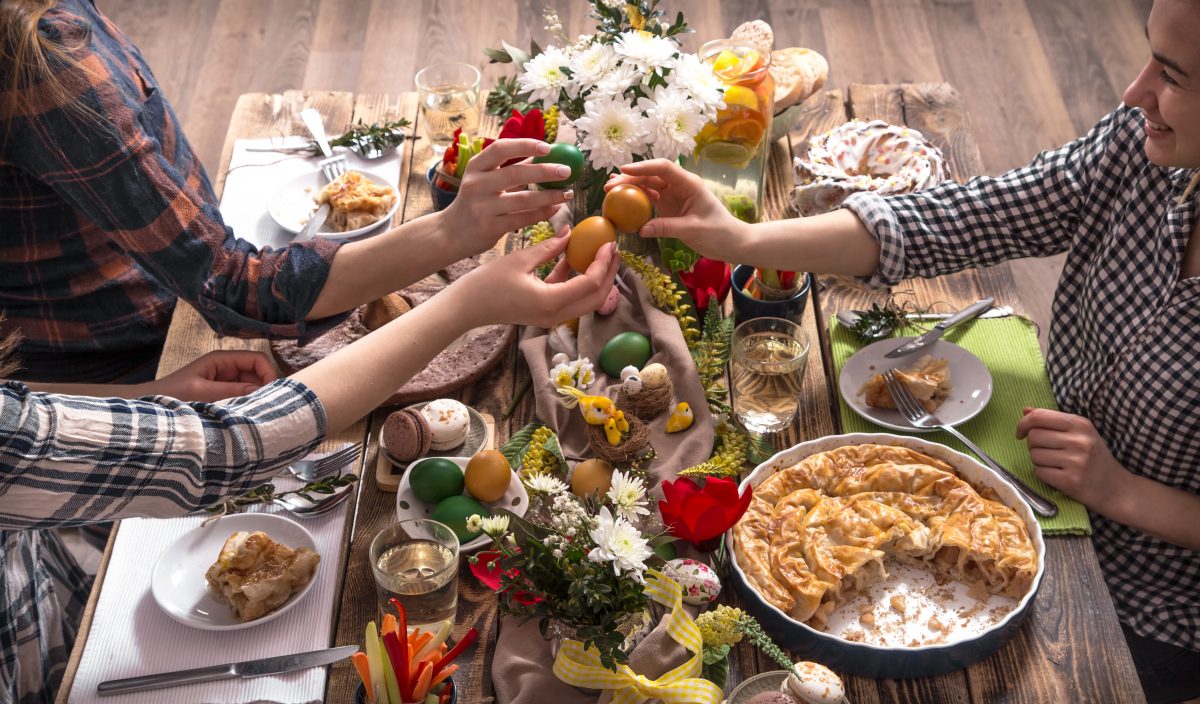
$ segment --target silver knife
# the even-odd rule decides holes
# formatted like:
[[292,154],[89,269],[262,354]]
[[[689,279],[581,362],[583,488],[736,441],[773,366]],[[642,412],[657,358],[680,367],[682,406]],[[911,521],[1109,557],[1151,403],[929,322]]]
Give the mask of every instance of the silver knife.
[[329,203],[324,203],[315,211],[299,233],[293,240],[293,242],[304,242],[312,239],[328,217],[332,208]]
[[[852,328],[857,322],[861,315],[867,311],[859,310],[844,310],[838,312],[835,316],[839,323],[848,328]],[[976,317],[982,319],[999,318],[1011,316],[1014,312],[1011,306],[994,306]],[[912,321],[941,320],[951,317],[954,313],[914,313],[904,314],[905,320]]]
[[266,658],[262,659],[107,681],[100,684],[97,691],[100,697],[232,678],[249,678],[282,673],[328,665],[346,658],[359,651],[359,646],[351,645],[321,650]]
[[972,304],[935,325],[931,330],[916,338],[885,354],[885,358],[897,358],[917,352],[936,342],[950,328],[960,323],[974,318],[992,306],[994,298],[986,298]]

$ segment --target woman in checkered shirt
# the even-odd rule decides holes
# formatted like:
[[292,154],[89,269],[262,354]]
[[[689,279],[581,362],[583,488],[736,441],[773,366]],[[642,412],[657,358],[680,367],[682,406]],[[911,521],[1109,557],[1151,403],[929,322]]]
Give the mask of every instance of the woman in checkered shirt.
[[[50,394],[19,382],[0,383],[0,704],[52,703],[92,583],[51,529],[136,516],[169,517],[191,512],[254,489],[315,447],[327,434],[338,432],[373,410],[449,343],[473,327],[500,322],[548,326],[597,309],[611,289],[618,262],[615,245],[605,245],[585,274],[568,280],[565,261],[543,283],[532,272],[564,251],[568,240],[564,236],[509,255],[475,270],[411,311],[338,352],[285,379],[274,380],[267,358],[250,353],[213,354],[158,382],[132,388],[112,386],[53,387]],[[185,402],[175,398],[226,399],[215,403]],[[0,375],[4,375],[3,351],[9,342],[0,341]]]
[[887,286],[913,276],[929,277],[1021,257],[1068,253],[1055,298],[1047,364],[1059,410],[1028,409],[1014,431],[1026,441],[1039,478],[1085,504],[1093,515],[1095,547],[1147,695],[1155,703],[1200,696],[1200,355],[1200,232],[1197,228],[1200,137],[1200,3],[1196,0],[1155,0],[1147,25],[1152,57],[1124,94],[1124,104],[1105,118],[1087,135],[1002,176],[978,178],[899,197],[857,194],[834,213],[747,226],[728,214],[697,178],[663,161],[630,164],[614,182],[633,181],[652,188],[659,216],[640,231],[644,237],[677,237],[707,257],[775,268],[858,275]]

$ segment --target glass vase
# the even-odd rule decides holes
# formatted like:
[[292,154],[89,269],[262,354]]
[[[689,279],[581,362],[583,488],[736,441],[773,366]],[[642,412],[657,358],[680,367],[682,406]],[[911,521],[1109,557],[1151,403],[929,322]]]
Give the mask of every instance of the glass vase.
[[[625,642],[622,648],[627,655],[632,653],[635,648],[653,629],[655,624],[652,609],[648,607],[641,611],[628,614],[619,620],[617,627],[617,631],[625,635]],[[564,640],[578,640],[578,628],[574,625],[556,618],[551,618],[547,628],[546,637],[551,643],[551,657],[556,659]]]
[[763,216],[763,197],[773,113],[774,82],[769,72],[770,57],[751,46],[729,39],[709,41],[702,46],[698,57],[711,65],[724,86],[726,107],[698,133],[694,153],[683,161],[685,168],[698,175],[733,215],[746,222],[758,222]]

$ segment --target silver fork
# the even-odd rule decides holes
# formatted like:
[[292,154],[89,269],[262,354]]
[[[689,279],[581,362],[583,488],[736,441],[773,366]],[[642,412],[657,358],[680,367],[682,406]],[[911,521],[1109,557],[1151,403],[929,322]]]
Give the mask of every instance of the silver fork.
[[312,108],[308,108],[301,111],[300,116],[326,158],[318,164],[326,179],[331,182],[345,174],[347,161],[346,156],[342,154],[334,155],[327,139],[322,119],[318,111]]
[[909,390],[895,375],[893,370],[886,370],[883,376],[886,385],[899,410],[915,428],[941,428],[958,439],[980,458],[986,465],[1006,478],[1016,491],[1022,495],[1036,513],[1045,517],[1052,517],[1058,514],[1058,507],[1026,484],[1018,477],[998,463],[967,437],[926,410],[916,399]]
[[296,476],[304,481],[309,482],[325,477],[344,466],[358,455],[362,448],[361,443],[353,443],[345,446],[327,455],[311,459],[307,458],[295,461],[288,469]]

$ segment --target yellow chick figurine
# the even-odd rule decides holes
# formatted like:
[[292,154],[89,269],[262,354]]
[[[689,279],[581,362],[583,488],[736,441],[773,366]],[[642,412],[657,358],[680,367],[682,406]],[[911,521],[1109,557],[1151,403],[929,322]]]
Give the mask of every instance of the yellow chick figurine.
[[581,414],[586,422],[591,425],[605,425],[617,412],[614,402],[609,397],[588,395],[573,387],[558,386],[557,391],[564,396],[564,405],[568,408],[579,406]]
[[621,444],[622,436],[629,432],[630,426],[624,415],[623,411],[617,409],[615,413],[604,423],[606,438],[611,446],[617,446]]
[[680,402],[676,406],[668,418],[666,424],[666,432],[669,433],[679,432],[688,429],[693,424],[694,418],[693,413],[688,403],[684,402]]

